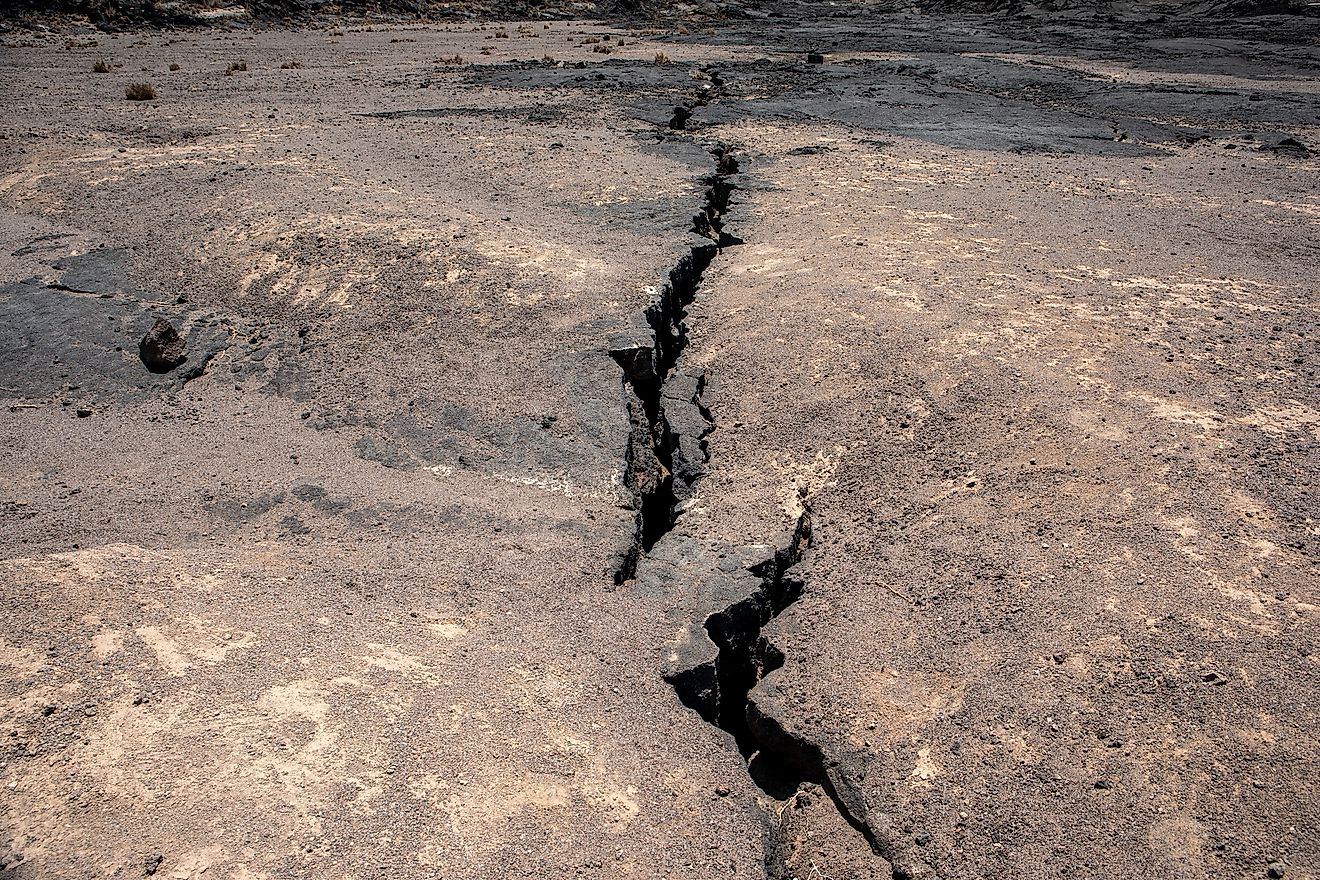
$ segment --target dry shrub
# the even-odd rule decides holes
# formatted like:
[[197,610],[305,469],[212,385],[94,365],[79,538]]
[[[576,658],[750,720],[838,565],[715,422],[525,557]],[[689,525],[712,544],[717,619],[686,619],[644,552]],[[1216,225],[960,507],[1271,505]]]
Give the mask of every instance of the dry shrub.
[[493,38],[500,39],[508,39],[510,34],[506,31],[500,30],[502,31],[496,31]]
[[656,52],[654,59],[655,64],[660,65],[667,65],[671,63],[671,60],[669,56],[663,52]]
[[231,76],[237,72],[246,72],[248,69],[247,65],[245,61],[236,61],[229,64],[224,75]]
[[601,54],[611,54],[613,50],[607,45],[600,44],[600,45],[593,46],[593,52]]
[[281,69],[291,70],[292,69],[302,69],[303,67],[302,63],[298,61],[286,61],[281,64]]
[[168,69],[171,71],[177,71],[181,69],[181,65],[177,63],[171,63]]
[[111,72],[111,66],[103,59],[98,59],[93,65],[92,70],[97,73],[107,73]]
[[128,100],[135,101],[146,101],[153,100],[158,96],[153,86],[147,83],[134,83],[127,86],[125,90],[125,96]]
[[453,54],[455,55],[442,57],[436,59],[437,63],[451,65],[461,65],[463,61],[462,57],[457,54]]

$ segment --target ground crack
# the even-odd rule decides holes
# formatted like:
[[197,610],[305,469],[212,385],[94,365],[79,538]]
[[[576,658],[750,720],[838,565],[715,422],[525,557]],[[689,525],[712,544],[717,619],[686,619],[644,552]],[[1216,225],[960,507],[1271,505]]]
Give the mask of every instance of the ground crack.
[[[715,171],[703,181],[707,186],[701,210],[693,217],[692,230],[703,238],[670,271],[654,302],[641,313],[649,338],[633,339],[611,346],[610,354],[622,368],[628,392],[629,436],[625,457],[624,483],[637,501],[634,540],[615,574],[616,585],[634,578],[639,560],[676,522],[679,503],[687,497],[709,456],[707,438],[716,426],[702,399],[709,378],[704,371],[689,375],[679,370],[679,360],[688,343],[687,312],[713,259],[725,248],[742,242],[725,231],[723,218],[735,187],[730,178],[738,173],[738,163],[727,146],[714,148]],[[702,424],[676,430],[665,403],[693,411]]]
[[762,792],[779,804],[770,817],[770,838],[766,859],[766,876],[775,880],[793,876],[785,856],[793,847],[777,817],[806,790],[804,786],[818,786],[846,823],[860,833],[874,854],[888,861],[895,880],[906,880],[913,875],[895,856],[894,840],[871,822],[860,793],[842,778],[817,744],[786,729],[773,715],[765,713],[752,697],[754,687],[785,664],[785,654],[763,635],[763,628],[801,598],[807,585],[796,568],[812,542],[812,510],[806,498],[788,545],[776,549],[770,558],[748,569],[761,583],[747,597],[706,617],[703,628],[718,652],[713,660],[666,675],[682,702],[707,722],[729,733],[746,763],[749,776]]
[[[634,538],[613,576],[617,586],[635,579],[640,562],[676,524],[681,505],[710,460],[708,438],[717,426],[703,399],[710,375],[686,369],[679,362],[689,342],[687,315],[709,266],[724,248],[744,243],[724,227],[739,168],[731,148],[721,145],[712,150],[716,168],[704,181],[706,188],[702,207],[692,219],[692,231],[704,239],[681,258],[637,323],[646,331],[611,346],[610,354],[621,367],[628,395],[629,435],[625,457],[624,482],[636,501]],[[706,721],[730,733],[755,783],[783,809],[809,785],[816,785],[828,796],[844,820],[863,835],[873,852],[884,857],[889,848],[868,823],[859,791],[840,791],[839,778],[816,744],[785,730],[776,718],[761,712],[750,696],[759,682],[784,665],[785,655],[761,633],[764,626],[804,595],[805,584],[795,570],[813,539],[810,500],[803,496],[801,512],[788,543],[746,570],[760,582],[750,595],[704,619],[704,632],[717,650],[715,659],[665,675],[682,702]],[[695,111],[721,95],[725,82],[708,68],[701,90],[690,102],[675,107],[668,128],[685,130]],[[766,856],[766,877],[789,877],[784,854],[791,845],[778,822],[770,821],[772,838]],[[895,866],[896,880],[907,876]]]

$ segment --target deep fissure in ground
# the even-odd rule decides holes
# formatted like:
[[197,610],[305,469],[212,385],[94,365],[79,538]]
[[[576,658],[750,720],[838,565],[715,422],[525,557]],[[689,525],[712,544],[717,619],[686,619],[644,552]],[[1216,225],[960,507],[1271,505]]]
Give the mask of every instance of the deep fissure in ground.
[[[839,792],[819,746],[787,731],[773,718],[758,711],[748,697],[757,684],[784,664],[785,655],[762,634],[763,627],[801,597],[806,586],[795,570],[812,540],[812,512],[806,497],[789,543],[749,570],[761,585],[745,598],[705,619],[704,629],[717,650],[716,659],[666,677],[682,701],[709,723],[729,732],[746,762],[749,775],[762,791],[779,802],[787,801],[809,783],[820,787],[848,824],[861,833],[874,853],[884,856],[886,848]],[[707,178],[703,207],[693,218],[692,230],[710,242],[694,246],[670,272],[655,301],[643,312],[651,340],[613,348],[611,353],[622,369],[629,392],[628,411],[631,427],[626,453],[625,483],[637,499],[634,540],[615,574],[616,585],[635,578],[640,559],[674,528],[681,500],[688,496],[701,469],[676,460],[682,451],[665,409],[666,385],[673,379],[689,339],[686,318],[708,268],[723,248],[743,243],[725,229],[724,218],[736,186],[731,179],[740,169],[729,146],[714,148],[715,172]],[[676,107],[668,127],[685,130],[695,111],[721,93],[724,81],[708,70],[709,85],[691,103]],[[681,402],[696,408],[707,425],[697,439],[703,462],[710,460],[706,438],[716,425],[702,400],[708,377],[703,373],[696,377],[690,398]],[[766,860],[767,877],[786,877],[788,843],[773,820]]]
[[[716,171],[704,180],[707,185],[703,206],[693,218],[692,229],[707,241],[695,246],[672,269],[655,302],[643,312],[652,337],[645,343],[615,348],[610,352],[623,370],[630,393],[628,405],[631,428],[626,450],[625,483],[638,500],[634,543],[615,575],[617,585],[634,577],[641,553],[650,551],[661,536],[673,529],[679,501],[687,495],[698,473],[695,468],[675,466],[678,445],[664,406],[665,385],[673,377],[679,358],[688,344],[687,311],[695,297],[704,273],[721,249],[742,243],[724,230],[723,217],[735,186],[728,179],[738,173],[738,164],[730,149],[722,145],[713,150]],[[697,409],[708,424],[697,440],[703,459],[709,458],[705,440],[714,424],[700,398],[706,387],[705,375],[697,377],[689,403]]]

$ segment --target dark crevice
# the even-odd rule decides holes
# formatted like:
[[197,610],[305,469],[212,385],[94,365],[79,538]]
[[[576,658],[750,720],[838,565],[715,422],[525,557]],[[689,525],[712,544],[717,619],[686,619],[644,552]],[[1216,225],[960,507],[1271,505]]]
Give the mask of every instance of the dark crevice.
[[[610,353],[622,369],[629,394],[630,433],[625,458],[624,483],[636,500],[635,538],[615,574],[616,585],[634,578],[639,560],[675,524],[680,498],[697,478],[695,472],[687,471],[681,476],[682,490],[675,487],[675,459],[678,443],[665,411],[664,392],[688,343],[687,311],[695,298],[707,268],[723,248],[741,242],[725,232],[723,218],[735,187],[728,178],[738,173],[738,165],[728,146],[714,148],[715,172],[703,180],[707,187],[701,210],[694,216],[692,230],[710,242],[694,245],[670,272],[656,299],[642,314],[651,338],[614,347]],[[688,402],[698,410],[707,425],[694,440],[705,462],[710,459],[706,439],[715,425],[701,399],[708,380],[704,373],[696,379],[695,391]]]
[[777,550],[771,559],[752,568],[751,572],[762,580],[759,586],[750,596],[706,618],[704,628],[719,652],[714,660],[672,676],[670,681],[684,704],[698,712],[704,720],[725,730],[732,735],[743,757],[749,759],[761,749],[748,715],[748,695],[760,680],[783,665],[784,655],[761,634],[762,627],[802,596],[804,585],[790,570],[800,560],[811,539],[811,518],[809,508],[799,518],[788,546]]
[[[744,243],[724,226],[740,165],[728,146],[714,148],[715,171],[703,180],[707,188],[701,210],[692,218],[692,231],[708,241],[694,246],[669,273],[667,281],[643,315],[650,339],[613,346],[610,353],[622,368],[629,397],[630,432],[626,455],[624,481],[636,500],[635,536],[615,575],[616,585],[635,579],[640,560],[675,527],[680,499],[687,498],[702,470],[678,433],[686,430],[703,463],[710,462],[709,436],[717,426],[704,400],[710,374],[675,373],[689,340],[687,314],[711,262],[726,247]],[[874,853],[884,856],[886,849],[851,800],[837,789],[836,779],[817,744],[786,731],[777,719],[760,711],[750,694],[758,684],[785,663],[784,654],[763,635],[763,627],[803,596],[805,585],[796,568],[812,541],[812,515],[809,500],[801,496],[802,511],[787,544],[745,570],[760,582],[749,596],[705,618],[704,631],[716,649],[715,659],[665,676],[682,702],[709,723],[729,733],[746,763],[750,777],[766,795],[783,802],[804,786],[814,784],[827,794],[845,821],[864,836]],[[675,107],[668,128],[683,131],[692,123],[695,111],[721,95],[725,82],[708,68],[701,90],[689,103]],[[773,822],[765,866],[768,878],[788,877],[785,834]],[[673,407],[692,408],[699,416],[699,430],[687,409],[672,421],[665,411],[666,401]],[[894,868],[895,879],[904,880],[906,873]]]
[[710,374],[703,372],[698,378],[694,394],[691,401],[707,424],[697,438],[698,446],[703,458],[703,463],[709,463],[711,459],[708,437],[715,429],[715,423],[714,418],[708,407],[704,403],[704,397]]
[[709,104],[723,94],[725,83],[716,69],[705,67],[701,71],[706,77],[699,85],[697,94],[688,102],[674,107],[668,125],[669,129],[677,131],[686,130],[696,110]]
[[[747,570],[760,579],[760,585],[745,598],[707,617],[703,627],[718,652],[713,660],[667,676],[681,701],[709,723],[729,733],[747,764],[748,774],[757,787],[775,801],[788,801],[805,786],[818,785],[846,823],[861,834],[874,854],[888,861],[895,880],[909,880],[909,871],[895,862],[894,847],[865,820],[865,808],[839,789],[837,773],[817,744],[786,729],[774,715],[764,712],[752,697],[753,688],[785,664],[785,654],[763,635],[764,627],[802,597],[806,585],[796,568],[812,540],[812,513],[808,502],[803,498],[803,509],[787,546],[777,549],[772,558]],[[777,824],[770,822],[772,839],[767,849],[766,876],[775,880],[791,876],[783,855],[790,848]]]

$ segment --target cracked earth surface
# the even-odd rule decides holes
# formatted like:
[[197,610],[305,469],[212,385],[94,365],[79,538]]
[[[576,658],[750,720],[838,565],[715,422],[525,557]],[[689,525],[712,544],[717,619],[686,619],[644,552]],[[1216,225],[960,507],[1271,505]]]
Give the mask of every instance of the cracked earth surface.
[[[1316,313],[1320,59],[1309,20],[1282,17],[1217,22],[1138,14],[1120,21],[902,16],[784,4],[780,20],[731,22],[687,34],[574,22],[100,35],[5,34],[0,60],[7,93],[0,150],[0,665],[0,871],[20,877],[872,877],[1320,877]],[[159,318],[179,330],[187,358],[174,369],[147,370],[138,343]],[[155,101],[124,101],[132,81],[154,83]]]

